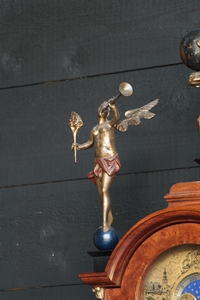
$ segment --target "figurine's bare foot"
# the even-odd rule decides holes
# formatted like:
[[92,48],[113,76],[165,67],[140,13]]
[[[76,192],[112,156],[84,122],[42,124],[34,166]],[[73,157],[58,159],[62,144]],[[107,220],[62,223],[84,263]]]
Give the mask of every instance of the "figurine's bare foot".
[[110,225],[108,223],[104,223],[106,224],[103,224],[102,229],[103,232],[106,232],[110,230]]

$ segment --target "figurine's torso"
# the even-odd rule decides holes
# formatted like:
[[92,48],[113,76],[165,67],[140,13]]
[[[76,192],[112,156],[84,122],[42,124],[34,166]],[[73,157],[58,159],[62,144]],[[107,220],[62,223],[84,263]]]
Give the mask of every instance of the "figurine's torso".
[[101,158],[109,157],[114,155],[118,152],[116,150],[115,143],[114,128],[110,127],[109,122],[110,121],[108,121],[101,124],[96,125],[92,130],[92,132],[94,143],[96,149],[95,154],[96,157]]

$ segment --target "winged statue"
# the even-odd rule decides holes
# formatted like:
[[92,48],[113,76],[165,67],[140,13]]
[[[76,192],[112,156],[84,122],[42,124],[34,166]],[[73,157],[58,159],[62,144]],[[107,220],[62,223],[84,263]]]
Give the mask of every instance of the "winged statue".
[[[83,124],[80,116],[76,113],[72,111],[68,124],[71,129],[74,136],[74,141],[71,147],[75,154],[75,163],[76,161],[76,150],[84,150],[95,146],[94,166],[92,171],[87,174],[88,179],[96,185],[102,204],[102,231],[106,232],[110,230],[113,219],[111,208],[111,203],[109,193],[110,187],[119,171],[121,166],[118,153],[117,152],[115,144],[115,139],[114,130],[116,129],[122,132],[127,130],[129,125],[139,125],[142,118],[147,119],[154,118],[155,114],[149,111],[158,103],[158,99],[155,100],[139,108],[126,111],[125,114],[125,119],[121,120],[120,119],[119,113],[115,104],[117,99],[121,96],[131,96],[133,91],[132,86],[126,82],[122,82],[119,86],[119,94],[104,102],[98,107],[98,124],[93,127],[90,133],[88,141],[82,144],[76,143],[76,135],[78,130]],[[110,112],[112,112],[112,118],[108,119]]]

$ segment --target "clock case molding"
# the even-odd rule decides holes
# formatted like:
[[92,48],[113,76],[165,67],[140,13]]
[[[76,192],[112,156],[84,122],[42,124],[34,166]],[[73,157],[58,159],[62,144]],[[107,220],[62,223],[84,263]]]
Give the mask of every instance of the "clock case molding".
[[145,280],[149,270],[157,258],[165,251],[171,248],[179,245],[190,244],[200,245],[200,181],[196,182],[184,182],[178,183],[172,186],[169,193],[164,197],[168,204],[167,208],[160,210],[149,215],[142,219],[137,223],[124,235],[115,248],[112,253],[103,272],[82,273],[78,275],[84,283],[96,287],[104,288],[104,300],[115,299],[115,300],[130,299],[141,299]]

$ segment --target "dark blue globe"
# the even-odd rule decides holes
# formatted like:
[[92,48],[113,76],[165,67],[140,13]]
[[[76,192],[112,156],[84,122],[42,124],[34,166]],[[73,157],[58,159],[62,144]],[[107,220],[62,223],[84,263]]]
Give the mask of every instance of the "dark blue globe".
[[112,226],[109,231],[103,232],[102,230],[102,226],[96,230],[96,231],[93,237],[93,240],[94,244],[98,250],[113,250],[116,245],[117,244],[119,240],[118,235],[115,229]]
[[184,36],[180,44],[180,55],[182,60],[185,65],[191,69],[196,71],[200,71],[200,29],[195,29],[191,31]]

